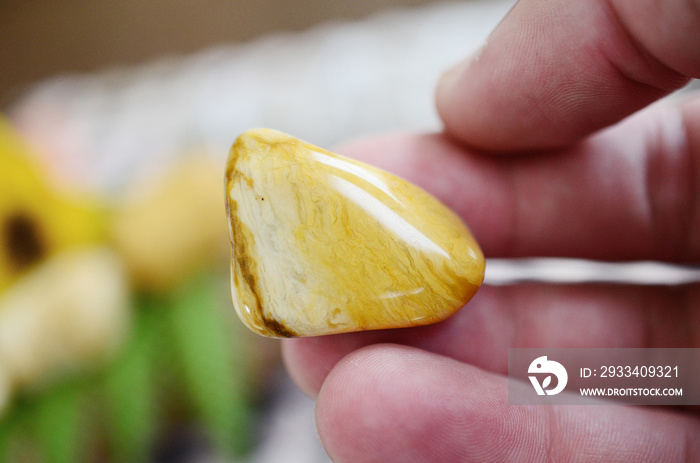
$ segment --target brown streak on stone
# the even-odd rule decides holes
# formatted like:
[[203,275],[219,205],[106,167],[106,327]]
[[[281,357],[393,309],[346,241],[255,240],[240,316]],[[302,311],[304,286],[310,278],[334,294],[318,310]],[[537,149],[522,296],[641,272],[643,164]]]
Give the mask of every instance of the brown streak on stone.
[[240,136],[234,144],[230,152],[229,158],[227,162],[227,167],[225,177],[226,190],[228,191],[228,186],[234,183],[237,178],[242,179],[249,188],[253,188],[254,182],[252,178],[248,177],[236,168],[240,155],[239,153],[243,152],[246,149],[242,146],[244,142]]
[[298,334],[290,328],[282,323],[274,319],[264,317],[263,319],[265,326],[269,331],[271,333],[279,337],[291,338],[292,337],[298,337]]
[[248,257],[247,248],[248,246],[246,234],[244,230],[245,225],[240,222],[237,217],[237,212],[238,206],[236,201],[227,197],[228,213],[228,217],[231,227],[232,234],[231,239],[233,255],[240,270],[242,277],[256,300],[256,308],[262,317],[262,304],[257,286],[257,282],[253,273],[255,265],[254,261]]
[[[226,206],[231,229],[231,234],[232,254],[237,264],[243,280],[255,299],[256,310],[263,324],[270,334],[280,337],[297,337],[298,334],[281,322],[264,315],[262,302],[255,273],[256,273],[256,265],[254,260],[248,256],[247,249],[249,245],[248,240],[252,239],[252,235],[248,232],[246,227],[237,217],[238,203],[227,196]],[[238,276],[234,271],[234,281],[238,282]]]

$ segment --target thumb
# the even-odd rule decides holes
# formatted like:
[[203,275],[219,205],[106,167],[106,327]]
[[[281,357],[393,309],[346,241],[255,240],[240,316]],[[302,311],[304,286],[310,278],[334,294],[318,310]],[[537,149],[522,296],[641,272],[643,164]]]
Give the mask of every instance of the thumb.
[[582,2],[566,0],[521,0],[494,31],[481,51],[443,76],[437,88],[437,106],[448,134],[476,148],[495,151],[510,151],[558,148],[573,144],[590,133],[614,123],[686,84],[691,76],[700,76],[700,0],[593,0]]

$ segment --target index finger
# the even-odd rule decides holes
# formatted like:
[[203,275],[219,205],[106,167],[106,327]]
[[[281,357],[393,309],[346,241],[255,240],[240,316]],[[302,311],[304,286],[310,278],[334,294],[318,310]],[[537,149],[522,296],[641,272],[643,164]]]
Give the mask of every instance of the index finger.
[[611,261],[656,260],[671,262],[697,262],[700,258],[700,211],[697,206],[700,192],[700,97],[680,104],[655,105],[571,148],[548,153],[534,153],[526,157],[500,157],[486,156],[463,147],[439,135],[415,136],[388,136],[360,141],[344,148],[344,152],[393,172],[425,188],[464,218],[487,257],[569,257]]
[[478,55],[458,66],[442,78],[437,93],[437,106],[448,133],[470,146],[491,151],[512,151],[556,148],[571,145],[592,132],[612,124],[686,84],[691,76],[700,77],[700,3],[696,0],[596,0],[581,2],[565,0],[521,0],[496,29]]

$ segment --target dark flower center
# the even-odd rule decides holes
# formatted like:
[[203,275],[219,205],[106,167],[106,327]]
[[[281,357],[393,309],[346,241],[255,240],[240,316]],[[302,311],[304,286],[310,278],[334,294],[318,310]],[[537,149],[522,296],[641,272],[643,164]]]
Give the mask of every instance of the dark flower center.
[[11,266],[16,270],[21,270],[38,261],[45,255],[46,249],[45,244],[42,238],[40,228],[38,222],[32,217],[22,212],[17,212],[6,217],[0,230],[0,236]]

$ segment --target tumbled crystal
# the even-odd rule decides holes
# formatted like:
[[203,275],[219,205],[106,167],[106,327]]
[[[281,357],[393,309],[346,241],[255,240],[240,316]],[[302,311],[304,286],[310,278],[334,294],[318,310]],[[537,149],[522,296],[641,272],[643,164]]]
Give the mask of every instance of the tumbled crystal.
[[246,325],[259,334],[274,337],[312,336],[356,331],[425,325],[443,320],[461,308],[475,293],[484,279],[484,257],[478,245],[463,222],[442,203],[415,185],[377,168],[339,155],[270,129],[253,129],[242,134],[234,144],[228,158],[225,182],[226,203],[232,249],[231,264],[232,297],[236,311]]

